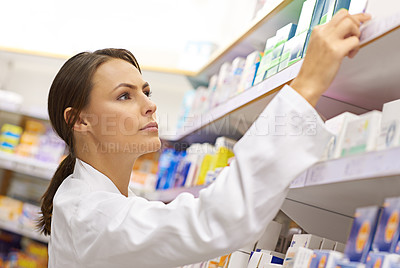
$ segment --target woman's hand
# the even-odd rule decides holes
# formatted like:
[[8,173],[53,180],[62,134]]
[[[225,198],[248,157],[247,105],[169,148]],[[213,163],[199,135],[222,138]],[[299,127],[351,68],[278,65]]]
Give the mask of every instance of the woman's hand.
[[320,97],[329,87],[337,73],[343,59],[346,56],[353,58],[359,50],[360,42],[360,28],[361,24],[369,20],[372,16],[365,14],[349,15],[348,11],[343,9],[336,14],[328,24],[316,26],[312,32],[306,55],[302,66],[298,76],[294,79],[290,85],[312,105],[315,107]]

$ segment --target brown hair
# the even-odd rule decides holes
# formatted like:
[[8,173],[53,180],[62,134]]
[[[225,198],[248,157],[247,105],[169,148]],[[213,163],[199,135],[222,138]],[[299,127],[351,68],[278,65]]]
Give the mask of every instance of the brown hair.
[[[75,163],[73,127],[82,109],[88,104],[92,87],[92,78],[95,72],[100,65],[113,58],[125,60],[133,65],[141,72],[139,65],[132,53],[129,50],[108,48],[91,52],[83,52],[76,55],[69,59],[61,68],[54,79],[49,92],[48,99],[48,111],[51,124],[56,133],[64,140],[69,150],[69,154],[59,165],[51,181],[49,186],[41,199],[42,203],[41,208],[42,215],[38,222],[38,227],[43,234],[50,235],[51,231],[51,223],[53,208],[53,202],[54,196],[57,190],[66,177],[73,173]],[[73,114],[67,123],[64,117],[64,112],[67,107],[72,107]]]

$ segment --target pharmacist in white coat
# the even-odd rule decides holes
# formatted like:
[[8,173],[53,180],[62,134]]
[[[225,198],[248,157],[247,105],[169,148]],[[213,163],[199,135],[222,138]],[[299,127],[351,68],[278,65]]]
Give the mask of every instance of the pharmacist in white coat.
[[297,78],[281,90],[234,148],[236,160],[218,176],[217,180],[195,198],[189,194],[182,194],[169,204],[151,201],[135,196],[128,188],[131,170],[135,160],[139,155],[159,149],[160,143],[155,116],[156,105],[149,99],[150,89],[149,84],[143,80],[139,66],[131,53],[125,50],[107,49],[91,53],[81,53],[68,60],[56,76],[49,93],[49,115],[53,127],[68,145],[71,153],[60,165],[43,199],[41,225],[43,232],[50,236],[49,251],[49,267],[173,267],[203,261],[232,252],[259,238],[268,224],[275,216],[285,198],[289,184],[299,174],[318,160],[331,135],[324,127],[323,123],[313,108],[336,74],[342,60],[345,56],[354,57],[359,46],[359,25],[370,18],[366,15],[349,16],[346,11],[340,11],[328,25],[318,27],[314,30],[303,66]]

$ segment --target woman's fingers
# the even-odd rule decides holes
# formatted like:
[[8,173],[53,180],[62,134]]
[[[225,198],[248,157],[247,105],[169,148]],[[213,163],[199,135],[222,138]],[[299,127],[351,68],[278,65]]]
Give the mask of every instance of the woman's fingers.
[[[340,45],[341,45],[342,57],[349,56],[350,56],[351,53],[355,53],[352,51],[356,51],[359,49],[360,43],[359,38],[355,36],[351,36],[342,41]],[[354,54],[353,57],[355,56]]]
[[292,87],[296,90],[312,104],[315,106],[319,98],[330,85],[336,75],[342,61],[345,56],[354,57],[358,52],[360,45],[359,36],[360,38],[360,25],[371,18],[368,14],[349,15],[347,10],[341,10],[335,15],[330,22],[324,25],[315,27],[312,33],[305,58],[299,74],[291,83]]
[[359,37],[361,34],[359,27],[350,17],[348,17],[344,19],[336,26],[335,31],[338,35],[339,38],[344,39],[351,36],[355,36]]

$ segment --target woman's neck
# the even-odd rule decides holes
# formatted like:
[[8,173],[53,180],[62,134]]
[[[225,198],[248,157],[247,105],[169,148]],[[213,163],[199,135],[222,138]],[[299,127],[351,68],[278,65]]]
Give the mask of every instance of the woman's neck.
[[[128,195],[128,190],[132,169],[137,156],[132,154],[122,153],[116,153],[104,152],[97,150],[94,148],[89,148],[86,150],[81,150],[80,152],[76,152],[78,158],[85,162],[89,164],[97,170],[105,175],[111,180],[121,193],[123,195],[127,197]],[[77,146],[79,148],[83,148],[78,146]]]

